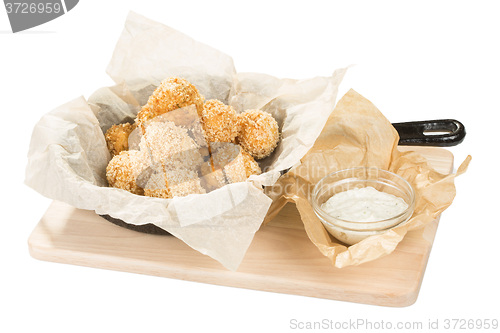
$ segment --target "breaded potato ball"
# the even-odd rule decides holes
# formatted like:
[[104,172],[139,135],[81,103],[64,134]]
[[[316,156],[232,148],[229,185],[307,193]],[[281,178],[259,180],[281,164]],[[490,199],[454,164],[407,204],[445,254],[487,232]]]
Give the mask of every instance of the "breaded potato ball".
[[139,125],[158,116],[167,112],[191,105],[195,105],[199,116],[201,117],[203,107],[204,97],[199,92],[196,87],[183,78],[173,77],[162,81],[160,85],[149,98],[147,103],[142,108],[138,114],[135,122]]
[[135,194],[141,195],[144,193],[143,188],[138,185],[136,181],[139,176],[144,170],[148,168],[149,162],[147,156],[141,151],[132,150],[130,151],[123,151],[119,154],[114,156],[108,164],[106,171],[106,176],[110,186],[128,191]]
[[144,194],[145,196],[154,197],[158,198],[169,199],[173,198],[169,188],[165,188],[167,189],[144,189]]
[[201,176],[203,185],[209,192],[228,184],[245,181],[247,178],[244,153],[243,149],[237,145],[230,143],[216,142],[211,145],[212,154],[210,160],[203,163],[199,172]]
[[202,113],[202,121],[206,136],[208,142],[233,142],[239,130],[238,116],[233,107],[226,105],[220,101],[215,99],[205,101]]
[[260,110],[247,110],[239,115],[240,130],[236,141],[252,156],[257,159],[261,159],[270,155],[274,150],[279,140],[279,129],[276,121],[271,114]]
[[128,123],[123,123],[125,124],[114,125],[107,130],[105,136],[106,141],[108,149],[112,156],[118,155],[120,152],[125,151],[129,149],[128,139],[131,132],[135,129],[135,125]]
[[161,198],[171,198],[177,196],[185,196],[194,193],[206,193],[205,189],[201,186],[197,171],[199,167],[204,161],[201,149],[190,136],[187,129],[180,126],[176,126],[172,121],[152,121],[147,123],[144,134],[141,139],[139,146],[141,150],[147,152],[150,159],[154,164],[154,169],[144,188],[144,195]]
[[106,169],[106,175],[109,185],[135,194],[167,199],[192,194],[203,194],[231,183],[242,182],[252,175],[257,175],[262,172],[259,165],[255,160],[264,158],[273,152],[280,138],[278,124],[271,114],[258,110],[248,110],[238,115],[233,108],[215,99],[204,102],[204,98],[194,86],[184,79],[173,77],[164,80],[149,98],[136,117],[134,124],[127,123],[112,126],[105,134],[108,149],[113,156]]
[[196,177],[168,186],[173,197],[174,196],[186,196],[190,194],[205,194],[206,190],[202,187],[200,178],[196,174]]
[[144,189],[144,193],[146,196],[169,199],[178,196],[186,196],[190,194],[202,194],[207,193],[201,184],[197,173],[190,170],[180,170],[167,170],[164,172],[158,172],[151,177]]
[[165,166],[175,166],[179,169],[195,170],[203,161],[203,157],[201,154],[200,148],[193,139],[189,135],[188,130],[169,121],[165,122],[160,122],[152,121],[145,128],[145,132],[141,139],[139,146],[141,150],[147,152],[152,160],[156,163],[161,163]]
[[183,108],[173,110],[166,113],[162,115],[162,121],[169,121],[174,122],[176,126],[180,126],[188,128],[192,127],[197,123],[201,125],[201,121],[196,108],[183,107]]
[[201,184],[206,190],[208,192],[215,190],[227,184],[226,178],[222,169],[215,167],[211,161],[207,161],[200,166],[199,175],[200,173]]
[[226,143],[219,142],[211,144],[212,152],[212,159],[215,167],[223,170],[227,183],[232,183],[241,182],[246,180],[246,174],[244,162],[242,154],[242,149],[237,145],[230,143]]
[[144,195],[147,196],[168,199],[172,198],[173,196],[168,186],[168,182],[166,176],[161,167],[157,168],[154,168],[154,172],[150,173],[148,178],[144,187]]
[[242,149],[242,156],[245,169],[247,178],[251,176],[252,175],[258,175],[262,173],[261,169],[259,165],[249,153]]

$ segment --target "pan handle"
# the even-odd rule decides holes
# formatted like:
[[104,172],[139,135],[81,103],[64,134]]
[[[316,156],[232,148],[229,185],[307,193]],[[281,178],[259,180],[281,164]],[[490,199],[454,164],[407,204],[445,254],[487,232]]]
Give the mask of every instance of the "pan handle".
[[[466,134],[464,125],[455,119],[442,119],[440,120],[434,120],[396,123],[392,124],[399,134],[400,138],[399,145],[422,146],[440,146],[445,147],[457,145],[464,140]],[[432,133],[436,131],[436,135]]]

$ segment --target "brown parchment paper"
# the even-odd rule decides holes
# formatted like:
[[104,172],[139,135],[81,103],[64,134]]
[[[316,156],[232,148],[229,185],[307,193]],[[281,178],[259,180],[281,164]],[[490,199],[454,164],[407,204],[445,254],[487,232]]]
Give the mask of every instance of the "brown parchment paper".
[[[465,172],[471,159],[469,155],[454,174],[444,175],[433,170],[422,155],[414,151],[400,152],[397,147],[399,139],[398,133],[391,124],[373,104],[355,91],[351,89],[338,103],[313,147],[301,160],[300,164],[294,167],[272,187],[266,190],[273,200],[266,222],[273,218],[288,201],[295,202],[309,238],[318,248],[338,268],[359,264],[379,258],[392,252],[408,231],[424,227],[440,215],[452,202],[455,196],[454,178]],[[369,237],[358,243],[348,247],[339,242],[329,234],[315,214],[309,200],[314,185],[323,177],[332,172],[357,166],[376,167],[394,172],[409,181],[416,191],[416,207],[413,215],[407,223],[392,229],[382,234]]]

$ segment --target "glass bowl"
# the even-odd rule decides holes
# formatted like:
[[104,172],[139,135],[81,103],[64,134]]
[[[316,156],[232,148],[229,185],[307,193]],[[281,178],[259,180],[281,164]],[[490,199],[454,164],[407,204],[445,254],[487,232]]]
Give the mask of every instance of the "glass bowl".
[[[391,172],[373,167],[357,167],[338,171],[330,174],[320,180],[314,187],[311,198],[311,203],[315,213],[329,233],[342,242],[349,245],[354,244],[370,236],[382,233],[390,229],[407,222],[413,213],[415,205],[415,193],[413,188],[405,179],[398,175]],[[394,216],[389,216],[368,222],[361,222],[358,220],[342,218],[333,216],[326,211],[322,205],[333,196],[341,192],[366,187],[372,187],[378,191],[393,195],[402,199],[408,206],[405,210]],[[359,200],[354,197],[349,200]],[[371,206],[375,210],[376,206]]]

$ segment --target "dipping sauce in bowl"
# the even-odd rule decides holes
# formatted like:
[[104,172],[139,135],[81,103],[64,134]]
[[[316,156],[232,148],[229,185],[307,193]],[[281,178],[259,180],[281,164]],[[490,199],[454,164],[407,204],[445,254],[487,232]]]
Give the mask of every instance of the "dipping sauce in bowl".
[[338,219],[346,220],[356,222],[374,222],[388,219],[402,213],[408,208],[408,204],[401,198],[391,194],[379,191],[369,185],[368,187],[356,188],[335,194],[320,206],[325,212]]
[[356,243],[369,236],[382,233],[407,221],[413,213],[415,202],[415,194],[411,185],[403,178],[391,172],[375,168],[360,167],[338,171],[330,174],[321,179],[314,188],[311,201],[314,211],[330,234],[339,240],[349,245]]

